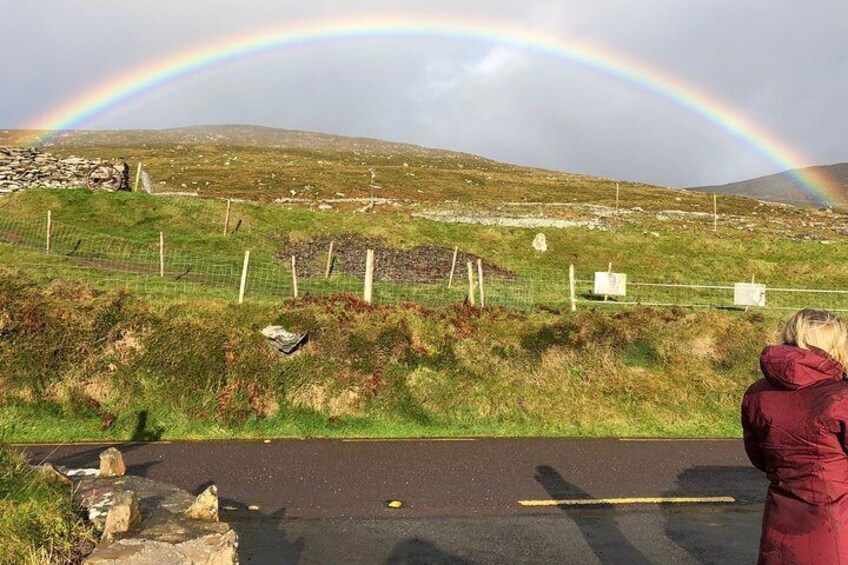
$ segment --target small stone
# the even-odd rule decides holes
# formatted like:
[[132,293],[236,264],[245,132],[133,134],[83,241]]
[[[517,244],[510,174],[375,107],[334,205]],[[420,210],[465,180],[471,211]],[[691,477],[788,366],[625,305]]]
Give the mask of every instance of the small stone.
[[100,454],[100,477],[117,477],[124,476],[126,472],[126,467],[121,452],[112,446]]
[[548,248],[546,240],[546,237],[544,233],[538,233],[535,237],[533,241],[533,247],[536,251],[543,252],[547,252]]
[[219,508],[218,491],[216,485],[211,485],[195,499],[194,503],[185,511],[184,515],[188,518],[201,521],[210,522],[219,522]]
[[104,538],[110,539],[114,538],[116,534],[127,532],[141,525],[141,517],[138,504],[138,499],[136,493],[132,491],[117,491],[113,494],[112,503],[108,510],[105,521],[103,534]]

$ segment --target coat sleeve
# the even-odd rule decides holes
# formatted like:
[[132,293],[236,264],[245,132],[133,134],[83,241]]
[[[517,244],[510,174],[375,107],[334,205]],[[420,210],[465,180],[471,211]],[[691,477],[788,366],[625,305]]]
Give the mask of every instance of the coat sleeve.
[[766,471],[765,459],[761,449],[759,440],[754,432],[750,419],[750,408],[747,394],[743,400],[741,412],[741,421],[743,433],[744,448],[749,459],[755,467],[764,472]]

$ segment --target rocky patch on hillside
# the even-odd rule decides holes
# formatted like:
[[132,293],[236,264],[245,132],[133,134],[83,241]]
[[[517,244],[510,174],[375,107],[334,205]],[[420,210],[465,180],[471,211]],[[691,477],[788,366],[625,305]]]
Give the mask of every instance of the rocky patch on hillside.
[[[454,249],[432,245],[426,245],[405,249],[390,247],[380,240],[349,236],[333,239],[333,254],[332,275],[344,274],[360,278],[364,276],[366,251],[371,248],[375,253],[375,280],[424,283],[448,279],[451,270]],[[298,274],[307,277],[321,276],[325,274],[331,239],[315,239],[301,242],[286,241],[278,256],[283,260],[290,260],[291,256],[297,256]],[[476,267],[478,256],[459,249],[457,253],[455,276],[458,279],[464,276],[467,262],[471,262]],[[515,274],[484,259],[482,265],[487,277],[506,278],[515,278]]]

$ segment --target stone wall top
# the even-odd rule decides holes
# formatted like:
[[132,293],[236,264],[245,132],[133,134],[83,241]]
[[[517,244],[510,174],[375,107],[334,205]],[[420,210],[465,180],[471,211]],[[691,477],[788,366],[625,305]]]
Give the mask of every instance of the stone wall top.
[[98,190],[113,191],[129,190],[129,170],[126,163],[119,161],[90,160],[76,157],[62,158],[31,147],[0,147],[0,193],[7,193],[32,188],[56,188],[61,189],[86,187]]

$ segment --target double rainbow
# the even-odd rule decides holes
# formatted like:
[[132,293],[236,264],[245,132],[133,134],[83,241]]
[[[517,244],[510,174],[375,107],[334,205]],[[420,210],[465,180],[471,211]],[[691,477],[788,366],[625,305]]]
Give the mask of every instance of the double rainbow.
[[810,161],[786,143],[720,100],[659,70],[615,52],[576,41],[566,40],[544,32],[503,24],[424,18],[397,18],[373,17],[293,23],[214,42],[158,59],[96,86],[47,113],[27,129],[42,130],[30,142],[44,141],[64,130],[74,129],[104,112],[157,87],[219,65],[269,51],[318,44],[323,42],[375,38],[443,38],[501,45],[579,65],[606,74],[673,102],[716,126],[754,149],[782,169],[795,169],[796,182],[813,198],[824,204],[835,204],[843,200],[838,186],[817,170],[806,168]]

